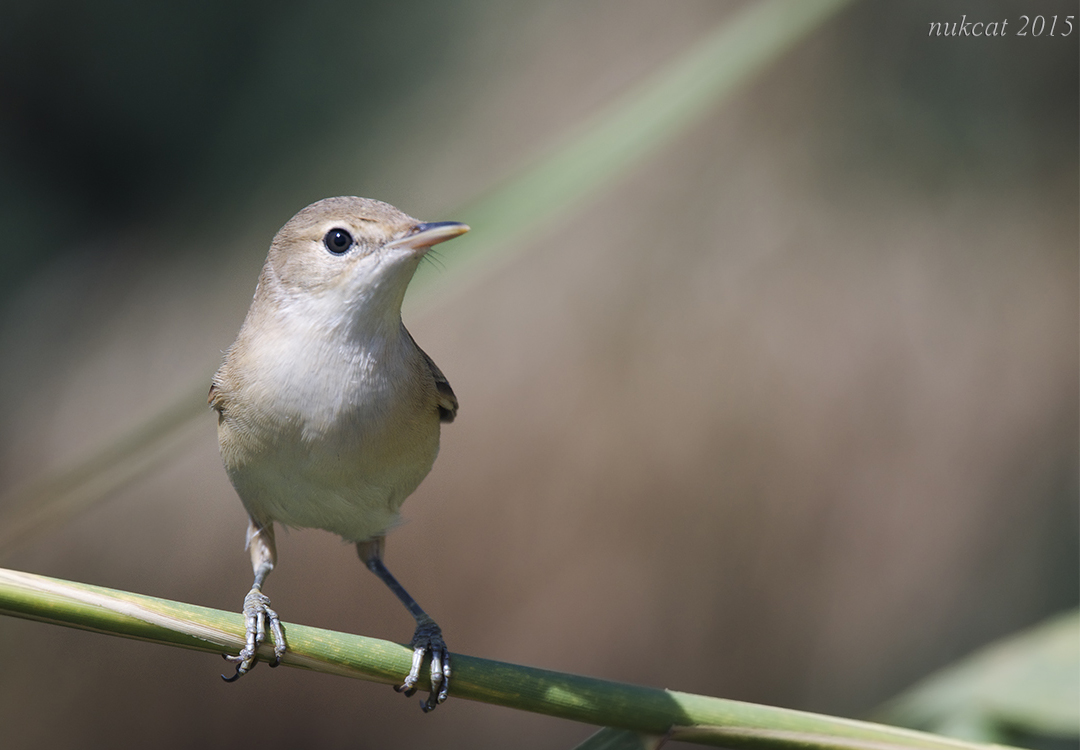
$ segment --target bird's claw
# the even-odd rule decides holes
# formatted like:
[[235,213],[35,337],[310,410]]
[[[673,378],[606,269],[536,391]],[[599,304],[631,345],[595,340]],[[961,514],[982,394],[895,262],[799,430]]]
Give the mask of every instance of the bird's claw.
[[429,619],[418,624],[410,645],[414,648],[411,669],[401,685],[394,687],[396,691],[411,697],[416,692],[425,655],[430,654],[431,658],[430,674],[431,678],[431,689],[427,699],[421,701],[421,708],[428,713],[447,699],[451,672],[450,657],[439,626]]
[[268,625],[274,644],[274,659],[270,664],[271,668],[278,666],[287,648],[283,627],[276,612],[269,607],[270,599],[256,586],[245,597],[243,611],[245,620],[246,642],[238,655],[223,655],[226,660],[236,664],[236,673],[230,677],[221,676],[227,682],[234,682],[254,667],[258,660],[257,649],[265,641]]

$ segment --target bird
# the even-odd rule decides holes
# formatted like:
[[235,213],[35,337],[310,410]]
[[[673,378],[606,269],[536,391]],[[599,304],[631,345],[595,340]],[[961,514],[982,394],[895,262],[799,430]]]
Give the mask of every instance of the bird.
[[274,526],[325,529],[354,544],[362,562],[392,590],[416,620],[411,669],[396,690],[412,696],[418,689],[424,657],[430,655],[430,693],[421,708],[428,712],[447,699],[451,674],[450,656],[439,626],[402,587],[383,563],[386,533],[400,522],[399,507],[430,472],[439,450],[441,424],[453,421],[460,405],[446,377],[412,337],[400,318],[403,298],[416,269],[431,247],[469,231],[468,225],[455,221],[421,222],[383,201],[346,196],[322,199],[300,210],[274,236],[245,320],[212,381],[207,401],[217,416],[220,453],[227,474],[248,515],[247,542],[255,580],[242,605],[247,639],[239,653],[224,656],[237,667],[230,683],[254,668],[268,631],[275,647],[271,666],[277,666],[288,649],[284,627],[262,589],[277,560]]

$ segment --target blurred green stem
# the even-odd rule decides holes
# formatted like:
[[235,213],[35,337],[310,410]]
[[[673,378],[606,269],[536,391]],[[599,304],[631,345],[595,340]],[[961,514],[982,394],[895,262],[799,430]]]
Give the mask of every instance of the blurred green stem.
[[0,523],[0,554],[9,553],[47,529],[59,525],[114,493],[126,484],[175,458],[198,433],[196,419],[209,417],[206,395],[210,383],[205,383],[179,400],[79,462],[53,474],[45,476],[6,495],[0,503],[3,513]]
[[[602,680],[454,654],[451,695],[591,724],[703,744],[737,748],[849,750],[886,750],[890,748],[922,748],[928,750],[985,750],[990,747],[905,729],[784,709]],[[0,569],[0,614],[203,651],[221,653],[238,651],[244,641],[242,615],[208,608],[15,571]],[[283,665],[389,684],[397,683],[410,667],[411,649],[392,642],[287,623],[288,650]],[[260,653],[265,657],[273,653],[266,644]]]
[[[569,213],[581,211],[588,201],[644,160],[668,144],[772,64],[852,0],[761,0],[741,7],[693,47],[636,84],[633,88],[577,125],[542,156],[467,205],[448,213],[471,225],[474,231],[455,242],[454,252],[446,255],[446,271],[457,274],[476,258],[542,230]],[[422,266],[411,288],[427,287],[433,269]],[[448,273],[439,273],[440,288],[444,286]]]

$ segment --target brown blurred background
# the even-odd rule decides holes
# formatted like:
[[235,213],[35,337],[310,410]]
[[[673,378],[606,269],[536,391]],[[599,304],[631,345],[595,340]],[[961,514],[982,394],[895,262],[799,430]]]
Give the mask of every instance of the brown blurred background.
[[[714,695],[859,717],[938,666],[1078,602],[1078,38],[927,39],[928,21],[1076,13],[1076,3],[1046,3],[855,3],[730,101],[576,212],[407,306],[405,323],[448,376],[463,404],[432,474],[403,510],[410,521],[389,538],[387,562],[463,653]],[[272,232],[307,202],[337,193],[378,197],[424,219],[443,219],[693,43],[739,7],[714,0],[519,3],[443,2],[78,4],[5,3],[0,21],[0,494],[60,467],[117,437],[210,376],[241,322]],[[262,666],[235,686],[220,682],[217,657],[0,618],[0,722],[4,747],[569,747],[591,728],[454,699],[429,717],[385,686]],[[242,510],[219,463],[211,413],[166,466],[1,561],[10,567],[236,611],[250,583]],[[279,538],[280,563],[266,589],[285,620],[406,641],[412,620],[342,542],[321,531],[294,531]]]

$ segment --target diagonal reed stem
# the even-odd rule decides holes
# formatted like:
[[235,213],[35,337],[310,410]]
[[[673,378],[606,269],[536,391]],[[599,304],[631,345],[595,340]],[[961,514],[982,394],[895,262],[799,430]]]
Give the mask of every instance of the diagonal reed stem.
[[[775,748],[779,750],[888,750],[901,748],[931,750],[986,750],[991,747],[888,726],[785,709],[609,681],[454,654],[452,696],[598,725],[704,744],[736,748]],[[245,643],[242,615],[188,604],[0,568],[0,614],[208,652],[236,652]],[[411,648],[382,640],[294,624],[286,624],[289,647],[283,665],[389,684],[398,683],[411,664]],[[266,659],[273,651],[266,643],[260,653]]]

